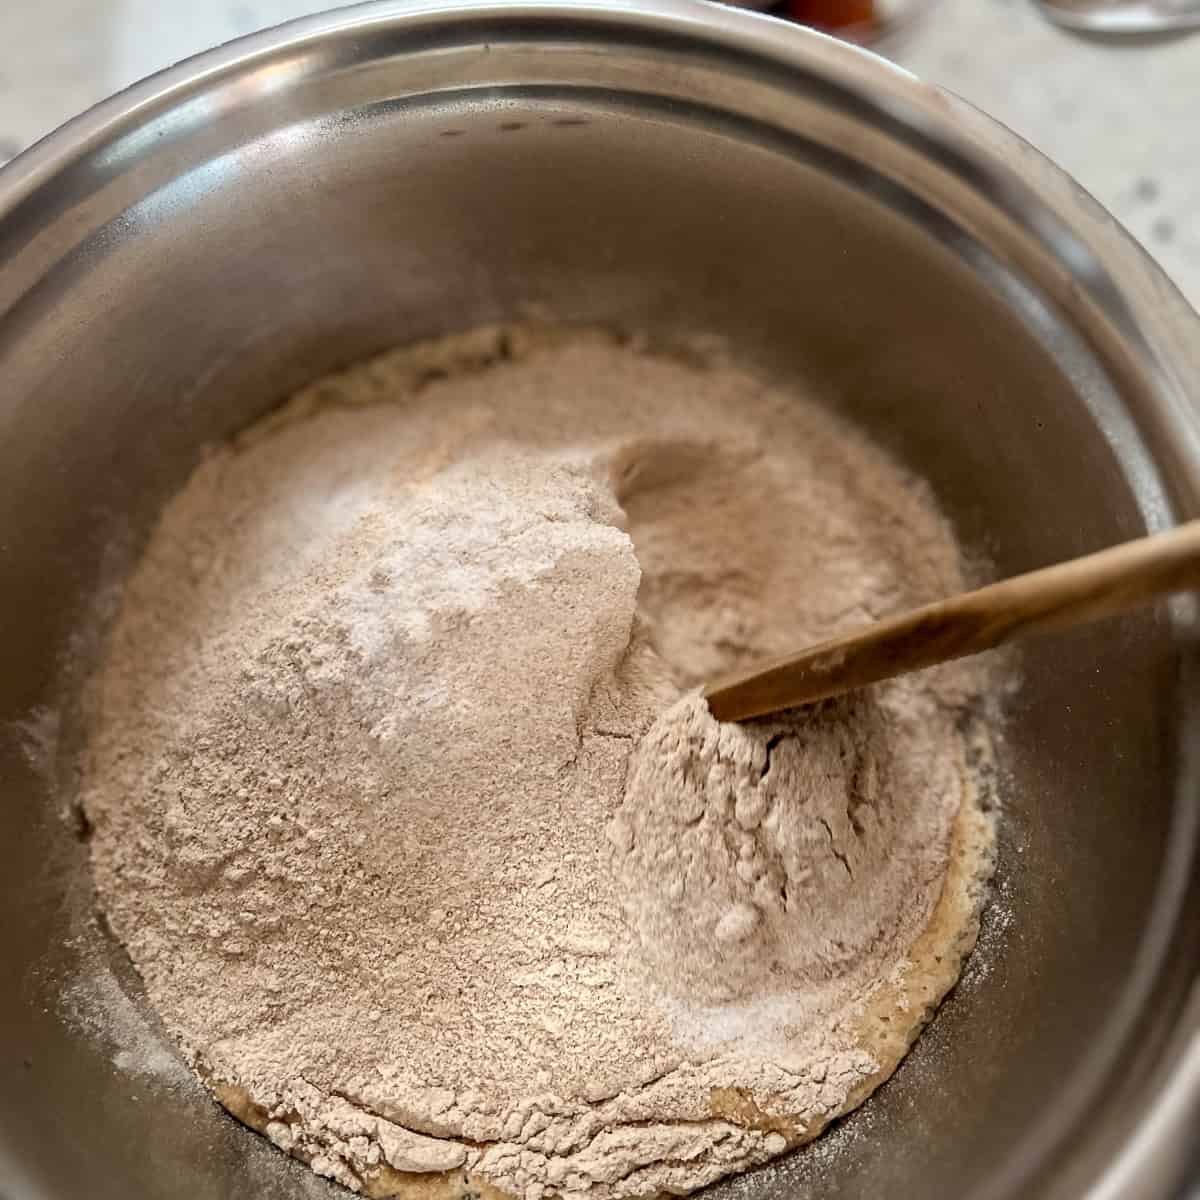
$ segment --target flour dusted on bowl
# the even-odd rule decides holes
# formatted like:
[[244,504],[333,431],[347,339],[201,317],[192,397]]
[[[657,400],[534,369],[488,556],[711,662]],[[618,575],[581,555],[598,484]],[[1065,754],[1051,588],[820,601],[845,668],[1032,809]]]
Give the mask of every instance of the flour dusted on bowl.
[[956,543],[925,490],[875,447],[819,407],[730,366],[657,356],[599,333],[490,329],[394,352],[318,383],[200,467],[165,512],[131,581],[88,700],[91,729],[83,790],[99,901],[188,1059],[228,1109],[321,1174],[370,1195],[634,1198],[690,1191],[809,1140],[886,1078],[956,976],[974,941],[993,838],[968,765],[978,667],[958,664],[778,721],[720,726],[694,691],[705,677],[963,587]]

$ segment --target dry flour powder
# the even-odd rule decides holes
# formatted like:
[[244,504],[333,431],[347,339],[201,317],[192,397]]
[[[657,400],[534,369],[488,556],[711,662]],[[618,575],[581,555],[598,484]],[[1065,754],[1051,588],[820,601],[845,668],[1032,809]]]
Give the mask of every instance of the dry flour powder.
[[963,587],[956,542],[922,486],[822,408],[727,365],[663,357],[604,335],[503,328],[399,350],[318,383],[202,465],[166,510],[131,581],[88,698],[90,732],[83,790],[99,901],[188,1059],[230,1111],[324,1175],[370,1195],[555,1197],[601,1200],[687,1192],[807,1141],[886,1078],[956,976],[974,940],[993,839],[968,768],[977,669],[960,663],[776,722],[718,725],[693,689],[703,678]]

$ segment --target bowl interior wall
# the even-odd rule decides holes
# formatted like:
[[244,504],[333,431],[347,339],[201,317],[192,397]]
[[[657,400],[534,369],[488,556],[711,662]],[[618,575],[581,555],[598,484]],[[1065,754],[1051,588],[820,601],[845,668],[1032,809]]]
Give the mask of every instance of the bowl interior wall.
[[[1098,416],[1111,390],[1101,365],[965,233],[847,158],[700,121],[694,115],[560,89],[426,104],[383,103],[249,131],[230,126],[227,142],[88,237],[0,321],[0,445],[0,610],[3,821],[0,849],[4,958],[0,1012],[8,1046],[0,1072],[1,1183],[20,1196],[144,1197],[313,1194],[325,1187],[219,1113],[197,1087],[115,1066],[112,1039],[84,1035],[63,1015],[63,988],[82,952],[70,942],[85,895],[83,856],[17,723],[53,699],[64,664],[77,673],[94,653],[97,586],[120,577],[164,497],[181,484],[203,448],[249,422],[303,381],[391,344],[528,312],[570,321],[616,323],[670,344],[698,331],[725,337],[737,357],[848,413],[928,479],[966,544],[1001,575],[1084,552],[1144,530],[1144,483],[1135,490]],[[994,944],[896,1077],[850,1124],[839,1150],[757,1173],[753,1191],[765,1197],[967,1194],[1014,1154],[1097,1043],[1143,939],[1172,809],[1173,639],[1161,610],[1038,643],[1022,655],[1003,739],[1006,812],[1002,897],[990,916]]]

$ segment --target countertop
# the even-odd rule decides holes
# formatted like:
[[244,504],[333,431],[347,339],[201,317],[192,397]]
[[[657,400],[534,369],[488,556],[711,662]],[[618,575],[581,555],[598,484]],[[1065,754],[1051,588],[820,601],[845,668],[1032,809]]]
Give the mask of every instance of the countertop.
[[[1143,242],[1198,309],[1200,301],[1200,36],[1166,45],[1117,49],[1078,42],[1049,27],[1024,0],[947,0],[894,57],[916,73],[951,90],[1007,124],[1073,174]],[[0,163],[12,156],[74,114],[141,77],[207,47],[287,19],[333,6],[325,0],[7,0],[0,4]]]

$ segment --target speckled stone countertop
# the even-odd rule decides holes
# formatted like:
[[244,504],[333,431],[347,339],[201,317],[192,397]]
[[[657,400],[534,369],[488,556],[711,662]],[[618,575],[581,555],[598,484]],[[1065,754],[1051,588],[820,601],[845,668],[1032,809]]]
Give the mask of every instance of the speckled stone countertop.
[[[1161,46],[1116,49],[1078,42],[1049,27],[1024,0],[948,0],[894,57],[916,73],[955,92],[1010,126],[1073,174],[1141,240],[1199,309],[1200,299],[1200,36]],[[0,163],[77,112],[143,76],[202,49],[284,20],[334,6],[325,0],[0,0]]]

